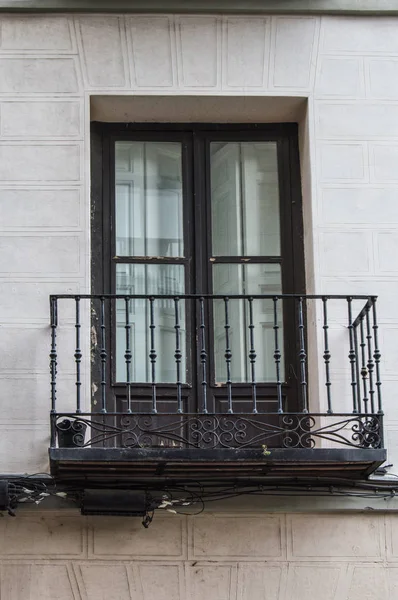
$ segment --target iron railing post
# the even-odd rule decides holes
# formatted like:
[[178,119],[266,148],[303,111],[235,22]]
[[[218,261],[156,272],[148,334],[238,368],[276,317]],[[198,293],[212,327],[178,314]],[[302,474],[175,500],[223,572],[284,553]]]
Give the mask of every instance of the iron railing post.
[[380,368],[380,364],[381,354],[379,349],[378,336],[378,326],[376,310],[376,297],[372,297],[372,308],[374,339],[374,355],[376,378],[376,382],[375,382],[377,393],[378,410],[378,414],[383,414],[382,405],[381,389]]
[[322,297],[323,309],[323,320],[324,342],[324,348],[323,357],[325,365],[325,383],[327,395],[327,413],[332,415],[333,411],[332,407],[331,390],[330,369],[330,365],[331,355],[329,347],[328,331],[329,329],[327,309],[327,297]]
[[347,297],[348,309],[348,319],[349,341],[349,352],[348,356],[351,367],[351,386],[352,392],[353,414],[357,414],[359,411],[357,403],[357,392],[356,369],[356,359],[354,333],[354,326],[352,318],[352,302],[353,298],[350,296]]
[[248,300],[249,308],[249,331],[250,345],[249,356],[251,371],[251,377],[252,399],[252,410],[253,414],[258,414],[257,405],[257,388],[255,368],[256,358],[256,353],[254,343],[254,332],[253,309],[253,298],[250,297]]
[[206,339],[206,331],[204,302],[205,302],[203,295],[199,298],[200,310],[200,350],[201,372],[202,403],[202,411],[204,414],[208,414],[207,401],[207,362]]
[[56,443],[56,418],[55,416],[57,411],[56,402],[56,395],[57,391],[56,387],[57,381],[57,342],[56,335],[57,337],[58,314],[58,304],[56,296],[50,296],[50,318],[51,338],[50,361],[51,409],[51,439],[50,441],[51,447],[55,447]]
[[80,316],[80,297],[76,295],[75,300],[75,324],[76,346],[74,355],[76,366],[76,412],[77,414],[81,413],[81,364],[82,356],[80,334],[81,329]]

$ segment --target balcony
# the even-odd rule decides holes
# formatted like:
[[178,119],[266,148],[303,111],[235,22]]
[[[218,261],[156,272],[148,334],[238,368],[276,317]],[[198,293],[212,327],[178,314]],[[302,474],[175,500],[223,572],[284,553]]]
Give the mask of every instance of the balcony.
[[51,440],[49,452],[51,472],[57,481],[82,485],[155,485],[165,482],[198,482],[202,485],[290,482],[331,483],[365,479],[387,459],[383,446],[383,425],[376,297],[356,296],[275,295],[184,295],[165,295],[50,296],[51,320]]

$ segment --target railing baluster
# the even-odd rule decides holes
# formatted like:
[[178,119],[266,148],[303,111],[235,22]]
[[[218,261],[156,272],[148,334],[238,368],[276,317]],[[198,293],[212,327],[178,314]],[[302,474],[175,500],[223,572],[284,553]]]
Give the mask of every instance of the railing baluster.
[[[56,397],[57,357],[57,347],[56,340],[58,320],[58,306],[57,299],[52,297],[50,300],[50,316],[51,338],[50,361],[50,374],[51,396],[51,414],[56,414]],[[55,446],[55,428],[53,424],[51,428],[51,446]]]
[[181,370],[181,364],[182,354],[180,344],[180,329],[179,306],[179,298],[175,296],[174,300],[175,308],[175,326],[174,324],[176,339],[176,346],[174,355],[176,363],[176,374],[177,396],[177,413],[181,414],[183,412],[182,407],[182,395]]
[[374,335],[374,358],[375,364],[376,380],[375,384],[377,392],[378,408],[378,414],[383,414],[382,406],[381,389],[380,368],[380,364],[381,354],[379,349],[378,340],[378,327],[376,311],[376,298],[372,297],[372,302],[373,327]]
[[204,298],[202,296],[199,300],[200,304],[200,321],[201,343],[200,356],[202,371],[202,382],[201,380],[202,391],[203,413],[207,414],[208,411],[207,406],[207,363],[206,340],[205,315],[204,308]]
[[279,346],[279,335],[278,312],[278,297],[273,297],[273,313],[274,321],[273,325],[274,333],[274,355],[276,374],[277,395],[278,409],[278,413],[283,413],[282,396],[282,385],[280,373],[281,352]]
[[249,338],[250,344],[249,357],[251,368],[251,375],[252,397],[252,402],[253,404],[252,411],[255,415],[258,412],[257,407],[257,389],[255,369],[256,358],[256,354],[254,344],[254,332],[253,309],[253,298],[248,298],[249,308]]
[[156,358],[157,356],[155,346],[155,333],[154,310],[154,298],[150,296],[149,300],[150,306],[150,323],[149,327],[150,331],[150,351],[149,355],[151,366],[151,373],[152,395],[152,413],[157,413],[156,380]]
[[350,347],[348,357],[350,362],[351,368],[351,386],[352,390],[353,412],[354,414],[358,413],[357,400],[357,392],[356,369],[356,361],[357,359],[354,347],[354,337],[352,315],[352,297],[347,297],[348,309],[348,319],[349,341],[349,345]]
[[230,328],[229,319],[229,298],[224,296],[225,320],[225,337],[226,347],[225,354],[227,375],[226,382],[227,387],[228,403],[228,413],[231,414],[233,413],[232,400],[232,391],[231,368],[232,352],[230,346],[230,337],[229,332]]
[[374,405],[375,407],[374,398],[375,393],[374,384],[374,364],[373,360],[372,337],[372,332],[370,322],[370,306],[368,306],[366,312],[366,329],[367,351],[367,367],[369,379],[369,389],[370,407],[370,411],[373,415],[375,411]]
[[306,361],[307,357],[305,343],[304,321],[303,306],[303,297],[300,296],[298,306],[298,317],[299,339],[299,343],[300,347],[299,352],[301,379],[302,401],[302,407],[303,405],[302,413],[308,413],[307,385],[306,374]]
[[75,300],[75,323],[76,345],[74,356],[76,364],[76,412],[77,414],[81,413],[81,366],[82,352],[80,346],[80,332],[81,328],[80,317],[80,297],[76,295]]
[[105,298],[101,296],[100,301],[100,329],[101,345],[100,349],[101,367],[101,408],[100,413],[107,413],[106,400],[106,371],[107,361],[106,338],[105,311]]
[[366,414],[368,411],[368,401],[369,403],[368,394],[367,383],[368,371],[366,363],[366,347],[364,331],[364,318],[363,315],[360,319],[360,337],[361,359],[361,375],[362,379],[363,401],[364,413]]
[[355,368],[357,387],[357,410],[360,414],[362,409],[361,404],[361,392],[360,385],[361,379],[360,375],[359,360],[360,355],[359,350],[358,334],[356,325],[353,325],[354,348],[355,354]]
[[333,414],[331,395],[330,366],[331,352],[330,354],[328,335],[328,328],[329,330],[327,311],[327,297],[322,297],[323,307],[323,320],[324,342],[324,350],[323,357],[325,365],[325,377],[326,375],[325,383],[327,394],[327,414]]
[[57,364],[57,354],[56,339],[58,320],[58,304],[56,298],[50,297],[50,316],[51,338],[50,361],[50,374],[51,396],[51,422],[50,445],[51,447],[55,447],[56,443],[56,388]]
[[125,300],[125,320],[126,348],[124,357],[126,365],[126,382],[127,404],[127,412],[131,414],[131,370],[132,354],[130,345],[131,343],[131,336],[130,313],[130,298],[126,297]]

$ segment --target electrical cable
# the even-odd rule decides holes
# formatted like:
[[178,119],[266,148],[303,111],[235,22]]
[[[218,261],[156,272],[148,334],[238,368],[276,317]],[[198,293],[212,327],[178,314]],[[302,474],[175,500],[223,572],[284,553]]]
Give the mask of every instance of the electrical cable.
[[[294,478],[259,484],[245,484],[238,482],[234,485],[208,487],[202,482],[192,480],[186,483],[166,482],[144,486],[136,484],[127,485],[121,481],[112,483],[113,489],[135,489],[151,496],[158,503],[158,507],[144,516],[145,528],[152,522],[155,510],[165,510],[180,515],[194,516],[202,513],[208,503],[224,501],[244,496],[262,496],[340,497],[367,499],[393,499],[398,493],[398,486],[394,480],[383,480],[351,481],[343,479],[332,480],[328,482],[320,479],[304,482]],[[78,506],[83,487],[72,481],[69,485],[64,484],[59,488],[53,478],[47,474],[36,473],[19,476],[9,476],[2,479],[8,482],[9,504],[9,514],[13,514],[19,503],[39,504],[48,497],[56,497]],[[95,482],[92,486],[101,489],[109,489],[109,484]],[[186,507],[197,508],[199,504],[199,509],[195,512],[186,511]],[[398,479],[398,474],[387,474]]]

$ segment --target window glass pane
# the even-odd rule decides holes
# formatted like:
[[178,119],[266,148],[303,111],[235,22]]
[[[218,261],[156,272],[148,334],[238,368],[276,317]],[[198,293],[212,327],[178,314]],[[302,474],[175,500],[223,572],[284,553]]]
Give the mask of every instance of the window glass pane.
[[[282,293],[280,265],[276,264],[215,264],[213,268],[213,291],[215,295],[242,294],[264,295],[271,294],[278,295]],[[254,347],[256,354],[256,378],[258,382],[276,382],[276,370],[274,358],[275,345],[274,320],[274,304],[272,299],[254,299],[253,303]],[[232,382],[244,382],[251,381],[251,376],[249,356],[250,346],[249,327],[250,323],[249,306],[247,300],[237,300],[229,299],[229,330],[230,348],[232,352],[231,368]],[[226,365],[225,356],[226,344],[225,321],[225,305],[221,299],[214,302],[214,345],[216,372],[216,382],[226,382]],[[282,301],[278,301],[279,348],[282,354],[281,367],[281,378],[284,379]]]
[[[116,264],[116,294],[159,294],[178,295],[184,293],[184,267],[180,265],[154,265]],[[154,311],[156,362],[156,382],[175,383],[177,376],[174,353],[176,348],[175,307],[173,299],[154,300]],[[151,383],[151,366],[149,355],[151,347],[150,330],[150,305],[149,300],[132,299],[130,303],[131,347],[132,354],[131,371],[131,382]],[[116,377],[118,382],[126,381],[126,365],[125,360],[126,342],[125,319],[125,300],[117,300],[116,366]],[[181,381],[185,383],[186,346],[185,305],[184,301],[179,301],[180,339],[180,346],[182,350],[181,375]]]
[[116,189],[116,256],[183,256],[182,196],[182,160],[180,143],[158,142],[116,141],[115,153]]
[[211,174],[212,236],[212,253],[216,256],[280,256],[279,196],[277,158],[277,146],[275,142],[212,142],[210,146]]

